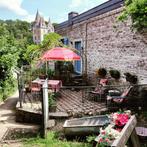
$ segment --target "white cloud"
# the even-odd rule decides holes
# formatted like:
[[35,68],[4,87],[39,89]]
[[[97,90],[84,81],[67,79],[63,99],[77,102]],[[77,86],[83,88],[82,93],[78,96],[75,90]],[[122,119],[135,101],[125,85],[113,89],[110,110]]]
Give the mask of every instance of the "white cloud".
[[78,7],[83,3],[81,2],[85,0],[72,0],[70,6],[72,8]]
[[4,8],[9,10],[12,11],[18,15],[23,16],[28,15],[28,13],[25,9],[24,10],[21,6],[23,0],[0,0],[0,8]]
[[23,20],[30,22],[33,22],[35,19],[35,14],[31,15],[31,14],[26,15],[23,19]]

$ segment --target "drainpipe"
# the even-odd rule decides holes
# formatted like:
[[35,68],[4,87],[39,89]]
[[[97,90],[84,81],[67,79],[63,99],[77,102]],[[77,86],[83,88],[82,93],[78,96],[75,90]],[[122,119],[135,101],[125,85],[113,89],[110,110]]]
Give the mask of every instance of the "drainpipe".
[[88,34],[87,36],[87,30],[88,22],[86,22],[85,31],[86,32],[85,37],[85,54],[84,52],[85,56],[85,74],[87,78],[87,38]]

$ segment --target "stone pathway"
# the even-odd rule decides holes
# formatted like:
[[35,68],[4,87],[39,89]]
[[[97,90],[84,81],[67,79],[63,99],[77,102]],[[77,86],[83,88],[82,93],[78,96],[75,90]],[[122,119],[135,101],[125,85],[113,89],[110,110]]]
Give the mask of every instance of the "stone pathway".
[[[8,146],[12,146],[12,144],[8,145],[10,144],[4,144],[2,143],[3,139],[2,141],[4,135],[5,135],[9,128],[28,128],[33,129],[38,128],[38,126],[25,124],[16,123],[15,120],[15,109],[18,98],[18,90],[14,95],[10,97],[6,100],[0,104],[0,147],[2,146],[3,147],[3,146],[7,147]],[[18,143],[18,144],[14,146],[18,146],[20,147],[20,145],[17,145],[21,143]]]

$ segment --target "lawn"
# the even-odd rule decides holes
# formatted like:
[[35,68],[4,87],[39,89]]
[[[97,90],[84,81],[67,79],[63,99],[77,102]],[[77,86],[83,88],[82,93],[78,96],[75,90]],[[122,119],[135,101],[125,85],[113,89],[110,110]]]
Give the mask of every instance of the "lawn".
[[91,147],[91,145],[87,143],[80,142],[74,141],[68,141],[65,139],[59,140],[57,136],[56,138],[56,133],[54,132],[49,132],[47,135],[47,139],[43,139],[39,137],[35,138],[28,139],[24,141],[24,147]]

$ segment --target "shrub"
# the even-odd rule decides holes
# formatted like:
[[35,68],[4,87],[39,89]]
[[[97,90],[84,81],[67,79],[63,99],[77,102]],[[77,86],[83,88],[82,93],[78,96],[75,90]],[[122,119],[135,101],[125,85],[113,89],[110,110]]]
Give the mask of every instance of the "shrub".
[[8,79],[4,81],[3,81],[2,85],[3,85],[1,89],[0,90],[0,100],[4,100],[11,94],[15,91],[17,86],[17,82],[16,79],[12,78],[10,78]]

